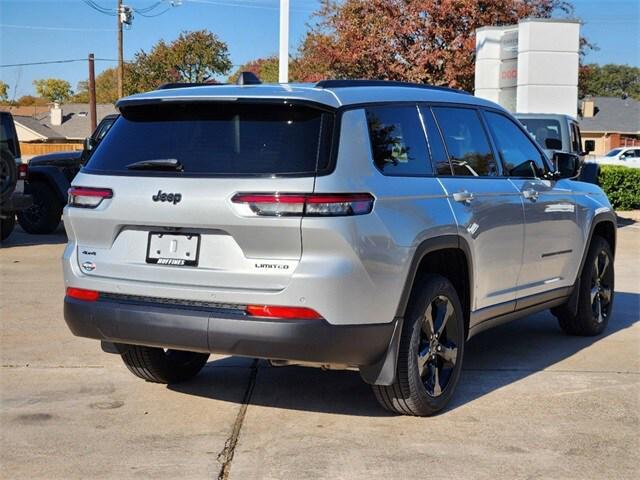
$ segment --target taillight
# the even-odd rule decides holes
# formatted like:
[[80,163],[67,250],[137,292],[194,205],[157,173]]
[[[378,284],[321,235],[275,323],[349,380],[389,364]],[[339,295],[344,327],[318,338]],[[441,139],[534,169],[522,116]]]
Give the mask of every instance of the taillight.
[[66,290],[66,295],[70,298],[78,300],[93,302],[98,300],[100,295],[98,291],[84,289],[72,287],[68,287]]
[[246,313],[251,316],[257,317],[279,319],[322,319],[323,317],[313,309],[302,307],[272,306],[264,305],[248,305],[246,308]]
[[17,179],[20,180],[26,180],[28,176],[28,164],[24,163],[22,163],[18,165],[17,174]]
[[70,206],[84,208],[96,208],[105,199],[109,199],[113,197],[113,190],[106,188],[78,187],[71,187],[68,191],[68,205]]
[[265,216],[348,216],[368,214],[373,210],[374,198],[371,194],[366,193],[344,194],[307,194],[285,193],[238,193],[230,200],[242,209],[241,213],[246,215]]

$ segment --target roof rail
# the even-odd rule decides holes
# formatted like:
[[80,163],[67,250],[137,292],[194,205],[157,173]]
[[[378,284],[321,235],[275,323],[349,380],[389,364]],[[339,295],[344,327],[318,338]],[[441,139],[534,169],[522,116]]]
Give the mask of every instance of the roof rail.
[[202,83],[196,82],[168,82],[160,85],[156,90],[165,90],[170,89],[190,87],[203,86],[213,86],[228,85],[225,83],[201,82]]
[[471,93],[461,90],[446,87],[424,84],[420,84],[400,81],[380,80],[369,80],[358,79],[354,80],[324,80],[320,81],[315,84],[315,88],[339,88],[362,87],[400,87],[417,88],[452,92],[457,93],[471,95]]

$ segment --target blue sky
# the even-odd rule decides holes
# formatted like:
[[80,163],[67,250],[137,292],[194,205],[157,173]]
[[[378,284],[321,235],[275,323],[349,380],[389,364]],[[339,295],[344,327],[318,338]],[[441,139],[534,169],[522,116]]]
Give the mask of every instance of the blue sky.
[[[0,0],[0,65],[9,64],[85,58],[90,51],[98,58],[116,59],[116,18],[93,10],[80,0]],[[131,58],[138,49],[149,49],[158,39],[172,40],[182,30],[209,29],[227,43],[233,64],[239,65],[250,59],[278,53],[278,0],[182,0],[182,6],[170,8],[162,15],[152,18],[136,15],[132,28],[124,32],[124,47],[125,59]],[[571,0],[576,9],[576,16],[585,22],[581,33],[601,48],[586,57],[588,63],[623,63],[640,66],[640,0]],[[74,89],[78,81],[87,79],[86,62],[64,64],[0,68],[0,78],[11,86],[10,98],[33,93],[32,80],[49,77],[66,78]],[[313,20],[311,16],[319,4],[319,0],[291,0],[290,40],[292,53],[307,29],[307,23]],[[156,0],[124,0],[125,4],[144,9]],[[114,8],[117,0],[93,0],[105,8]],[[97,62],[97,72],[116,63]],[[163,6],[153,12],[162,12]]]

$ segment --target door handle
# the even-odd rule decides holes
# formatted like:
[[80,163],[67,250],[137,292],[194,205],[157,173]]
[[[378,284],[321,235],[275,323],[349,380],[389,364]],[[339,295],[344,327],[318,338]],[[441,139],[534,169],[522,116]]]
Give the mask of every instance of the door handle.
[[539,196],[539,192],[536,190],[530,188],[522,190],[522,193],[525,199],[527,199],[533,202],[537,200]]
[[457,192],[453,193],[453,199],[458,202],[463,202],[461,203],[469,204],[474,198],[474,194],[466,190],[465,190],[461,192]]

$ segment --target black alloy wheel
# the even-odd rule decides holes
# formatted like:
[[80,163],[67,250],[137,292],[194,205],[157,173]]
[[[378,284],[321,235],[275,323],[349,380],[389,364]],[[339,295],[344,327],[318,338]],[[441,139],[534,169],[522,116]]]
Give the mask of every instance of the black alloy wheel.
[[458,335],[456,322],[451,320],[455,313],[452,303],[446,296],[438,295],[428,306],[423,317],[418,356],[418,367],[420,376],[427,393],[434,398],[440,396],[450,380],[457,361],[458,347],[456,343]]

